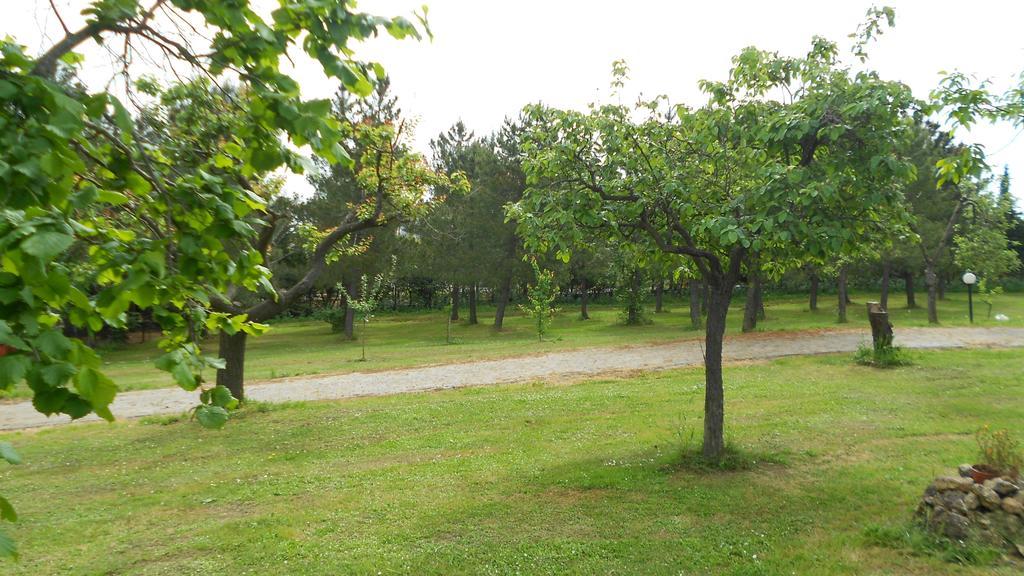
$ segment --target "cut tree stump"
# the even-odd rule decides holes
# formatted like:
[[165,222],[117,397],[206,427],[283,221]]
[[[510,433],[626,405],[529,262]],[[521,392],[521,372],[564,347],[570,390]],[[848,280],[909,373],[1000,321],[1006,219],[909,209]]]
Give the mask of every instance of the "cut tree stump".
[[893,342],[893,327],[889,320],[888,312],[882,306],[879,302],[867,302],[867,311],[872,333],[873,347],[876,352],[891,347]]

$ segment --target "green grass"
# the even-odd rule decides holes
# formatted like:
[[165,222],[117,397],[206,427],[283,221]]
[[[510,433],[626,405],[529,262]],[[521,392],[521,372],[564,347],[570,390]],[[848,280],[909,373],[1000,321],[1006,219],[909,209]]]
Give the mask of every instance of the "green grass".
[[221,431],[205,431],[192,421],[163,418],[146,423],[91,424],[2,435],[20,450],[26,464],[0,469],[0,485],[22,514],[12,532],[21,545],[22,562],[3,566],[4,574],[456,574],[728,574],[732,575],[847,574],[1019,574],[1020,566],[954,565],[919,547],[879,540],[907,525],[921,492],[932,478],[974,457],[973,431],[985,424],[1019,431],[1024,412],[1024,350],[972,350],[915,352],[913,365],[884,371],[855,365],[849,355],[802,357],[726,367],[727,431],[737,465],[721,471],[695,465],[684,455],[700,437],[703,372],[691,369],[567,385],[539,383],[280,406],[251,405]]
[[[443,311],[391,314],[382,312],[369,327],[367,362],[360,362],[360,345],[331,332],[326,322],[311,320],[278,322],[265,336],[249,339],[245,376],[249,382],[305,375],[393,369],[600,346],[638,345],[701,337],[703,332],[690,329],[687,303],[672,301],[667,304],[668,313],[655,314],[649,305],[651,325],[625,326],[620,321],[620,309],[609,304],[591,307],[591,321],[578,320],[578,309],[566,304],[554,321],[548,341],[538,342],[530,320],[511,308],[503,332],[492,331],[493,308],[482,306],[479,325],[458,324],[453,331],[456,343],[445,343],[446,317]],[[868,329],[864,303],[876,295],[855,294],[848,312],[850,323],[837,324],[835,295],[821,296],[818,311],[809,312],[805,296],[769,297],[766,307],[768,320],[758,324],[758,331],[785,331],[830,328]],[[169,376],[153,367],[153,359],[160,353],[153,341],[144,344],[110,347],[104,350],[105,369],[123,391],[174,386]],[[985,318],[984,305],[976,301],[976,324],[1024,326],[1024,294],[1008,294],[997,297],[993,313],[1003,313],[1011,318],[1005,323]],[[902,294],[896,292],[891,299],[891,318],[897,332],[904,326],[928,326],[925,308],[906,309]],[[940,304],[940,321],[947,326],[968,325],[966,294],[951,293]],[[728,319],[728,333],[739,333],[742,316],[743,298],[735,298]],[[22,385],[5,394],[9,398],[23,399],[31,396],[29,389]],[[216,354],[216,341],[212,338],[207,344],[208,353]],[[918,300],[923,303],[926,295],[920,294]]]

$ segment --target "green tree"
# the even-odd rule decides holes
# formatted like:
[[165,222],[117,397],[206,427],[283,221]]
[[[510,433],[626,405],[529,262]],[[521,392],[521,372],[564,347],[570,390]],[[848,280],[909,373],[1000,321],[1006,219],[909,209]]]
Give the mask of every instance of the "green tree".
[[[805,58],[789,58],[751,48],[736,56],[728,81],[701,83],[711,99],[703,108],[667,107],[663,98],[640,103],[634,111],[622,105],[593,105],[586,113],[532,105],[528,110],[531,121],[524,146],[530,188],[511,213],[532,246],[568,253],[585,230],[600,229],[615,242],[629,242],[635,231],[643,232],[643,241],[666,252],[690,257],[710,292],[706,328],[704,455],[717,460],[724,450],[724,402],[721,365],[725,319],[734,287],[740,279],[744,262],[752,252],[763,258],[835,255],[851,250],[861,234],[902,219],[901,183],[913,169],[898,157],[895,143],[903,140],[914,100],[906,85],[885,81],[872,72],[853,72],[838,62],[836,45],[818,38]],[[618,66],[615,83],[622,83],[625,67]],[[783,102],[766,95],[770,93],[788,94]]]
[[[202,371],[221,364],[201,354],[197,337],[203,329],[246,330],[248,319],[238,314],[209,314],[210,302],[234,284],[254,289],[268,281],[260,252],[247,246],[230,255],[222,246],[257,234],[246,218],[264,209],[264,200],[244,183],[283,166],[300,169],[300,157],[287,145],[304,146],[333,161],[349,161],[338,144],[342,132],[327,114],[329,102],[301,99],[298,83],[279,64],[298,48],[317,59],[325,72],[356,93],[367,94],[383,68],[355,60],[350,43],[387,31],[398,39],[421,34],[407,18],[384,18],[354,11],[353,2],[294,1],[280,4],[266,21],[244,0],[157,0],[147,7],[137,0],[95,0],[85,8],[85,25],[67,33],[35,57],[13,40],[0,41],[0,266],[0,343],[15,350],[0,359],[0,388],[26,381],[32,390],[34,407],[47,414],[63,413],[77,419],[91,412],[111,421],[116,385],[102,373],[100,356],[81,340],[64,336],[62,322],[92,331],[125,325],[130,305],[151,310],[165,332],[162,346],[167,352],[156,364],[187,390],[203,389],[196,416],[203,425],[222,426],[233,400],[225,389],[207,386]],[[165,146],[149,142],[124,104],[110,90],[93,91],[65,81],[84,59],[74,51],[87,41],[115,42],[126,47],[115,54],[114,72],[124,75],[127,90],[136,88],[130,63],[137,53],[149,51],[222,85],[227,77],[244,80],[247,105],[236,110],[237,123],[231,137],[205,144],[195,170],[181,171],[170,160]],[[197,21],[206,26],[209,41],[193,46],[194,35],[178,27]]]
[[533,319],[538,341],[542,341],[550,326],[551,320],[558,311],[553,305],[559,293],[559,289],[555,281],[554,271],[541,268],[536,258],[531,258],[530,263],[534,273],[534,282],[527,289],[527,304],[519,306],[523,312]]

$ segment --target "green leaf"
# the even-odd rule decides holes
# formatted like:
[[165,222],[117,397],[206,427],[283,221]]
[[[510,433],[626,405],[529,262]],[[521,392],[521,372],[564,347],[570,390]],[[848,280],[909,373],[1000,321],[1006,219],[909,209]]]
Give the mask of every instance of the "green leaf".
[[75,386],[82,398],[88,401],[93,411],[99,416],[109,421],[113,421],[115,416],[110,412],[109,406],[116,395],[118,389],[112,380],[94,368],[84,367],[74,378]]
[[13,540],[2,530],[0,530],[0,558],[8,558],[17,559],[18,557],[17,549]]
[[17,465],[22,463],[22,460],[20,456],[15,450],[12,444],[8,442],[0,442],[0,458],[13,465]]
[[47,232],[43,231],[32,235],[21,243],[21,249],[30,254],[44,261],[49,261],[69,247],[73,241],[73,237],[67,234],[58,232]]
[[48,330],[36,338],[33,342],[36,349],[52,358],[59,359],[65,358],[72,349],[72,342],[60,332],[56,330]]
[[16,522],[18,517],[16,512],[12,504],[7,499],[0,495],[0,520],[6,520],[10,522]]
[[211,402],[214,406],[219,406],[230,410],[238,406],[238,400],[233,397],[229,389],[222,385],[218,385],[211,390],[210,398]]
[[9,354],[0,358],[0,389],[8,389],[12,386],[20,382],[25,376],[31,365],[31,361],[28,356],[21,354]]
[[183,388],[190,391],[195,389],[198,385],[194,374],[189,366],[186,363],[182,362],[177,364],[170,370],[171,374],[177,383]]
[[214,429],[222,428],[227,422],[229,415],[225,408],[218,406],[203,405],[196,408],[195,416],[203,427]]

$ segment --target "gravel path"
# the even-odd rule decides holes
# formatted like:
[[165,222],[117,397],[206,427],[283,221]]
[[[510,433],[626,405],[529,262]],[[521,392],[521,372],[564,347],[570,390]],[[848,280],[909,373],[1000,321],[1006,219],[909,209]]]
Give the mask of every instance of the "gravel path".
[[[511,358],[479,361],[372,373],[354,373],[297,378],[250,384],[246,389],[248,399],[269,402],[340,399],[358,396],[378,395],[555,378],[578,377],[627,370],[658,370],[702,364],[700,341],[693,340],[667,344],[621,348],[595,348]],[[824,331],[812,333],[735,335],[727,337],[724,351],[725,361],[766,359],[794,355],[851,352],[870,337],[862,331]],[[1024,328],[908,328],[897,331],[896,344],[908,348],[1012,347],[1024,346]],[[120,419],[183,412],[197,404],[197,395],[177,388],[122,392],[113,403],[112,410]],[[35,411],[29,402],[0,405],[0,431],[61,425],[71,422],[67,417],[46,417]],[[96,421],[96,416],[89,416],[79,421]]]

